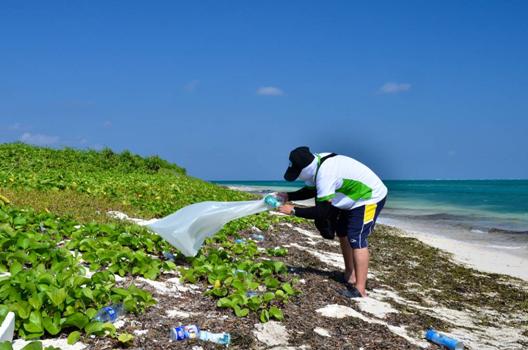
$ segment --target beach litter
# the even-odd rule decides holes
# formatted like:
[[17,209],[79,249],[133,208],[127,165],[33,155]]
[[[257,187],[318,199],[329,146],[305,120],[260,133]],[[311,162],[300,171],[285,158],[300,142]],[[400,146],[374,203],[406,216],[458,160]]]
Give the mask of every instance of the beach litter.
[[[184,207],[172,214],[153,222],[149,222],[144,225],[162,237],[186,256],[195,256],[198,252],[206,238],[212,236],[221,229],[224,225],[230,221],[250,215],[276,208],[280,203],[278,199],[273,196],[269,195],[260,200],[251,201],[217,202],[210,201],[197,203]],[[260,234],[256,233],[251,238],[257,241],[261,241],[265,238]]]
[[0,327],[0,342],[5,341],[12,341],[13,339],[15,324],[15,314],[12,312],[8,312],[3,321]]
[[428,340],[443,347],[445,347],[451,350],[463,350],[464,346],[463,343],[453,338],[447,336],[438,332],[432,328],[430,328],[426,331],[425,338]]
[[219,333],[213,333],[208,331],[202,330],[197,326],[193,324],[189,325],[171,328],[170,335],[172,341],[183,341],[189,339],[198,339],[204,341],[212,342],[217,344],[224,345],[228,346],[231,342],[231,338],[230,334],[225,332]]
[[101,308],[93,319],[96,321],[105,323],[108,322],[112,323],[116,321],[117,319],[125,314],[125,310],[123,304],[114,304]]

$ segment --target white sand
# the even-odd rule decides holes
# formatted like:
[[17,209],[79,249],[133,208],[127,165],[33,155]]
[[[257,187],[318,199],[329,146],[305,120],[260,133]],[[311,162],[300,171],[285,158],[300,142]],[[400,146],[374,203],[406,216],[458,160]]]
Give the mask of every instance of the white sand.
[[288,343],[288,332],[285,326],[279,322],[275,321],[270,321],[266,323],[254,324],[255,329],[253,332],[257,339],[261,342],[268,346],[287,345]]
[[[406,230],[401,230],[403,235],[416,238],[426,244],[448,252],[452,254],[455,261],[474,268],[481,271],[508,275],[528,281],[528,256],[523,256],[515,255],[508,251],[501,248],[494,249],[481,244],[458,240],[442,236],[429,233]],[[381,220],[381,223],[387,225],[387,223]],[[395,225],[388,225],[395,227]]]
[[[78,342],[72,345],[69,345],[66,338],[55,338],[53,339],[49,339],[41,340],[43,347],[52,346],[64,350],[81,350],[86,348],[86,344],[81,343],[83,342]],[[14,350],[20,350],[32,341],[27,341],[22,339],[18,339],[13,341],[12,345]]]
[[422,348],[426,348],[430,345],[428,343],[422,340],[411,337],[408,333],[406,327],[403,326],[399,327],[387,324],[387,322],[366,316],[359,312],[349,307],[341,305],[335,304],[331,304],[317,310],[315,311],[325,317],[332,318],[339,318],[352,317],[360,319],[366,322],[371,323],[383,325],[387,327],[393,333]]
[[327,337],[331,337],[331,336],[328,330],[323,328],[317,327],[314,330],[315,333],[321,335],[319,336]]

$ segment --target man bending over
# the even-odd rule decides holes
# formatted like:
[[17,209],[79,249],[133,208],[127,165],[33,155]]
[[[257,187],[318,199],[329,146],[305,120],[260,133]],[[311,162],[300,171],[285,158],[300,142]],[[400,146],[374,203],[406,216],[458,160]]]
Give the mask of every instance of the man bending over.
[[298,179],[304,181],[306,186],[297,191],[277,194],[285,202],[316,198],[316,203],[314,207],[302,208],[287,204],[282,205],[278,210],[282,213],[315,220],[316,225],[324,238],[333,239],[336,233],[339,238],[345,265],[344,282],[352,293],[352,297],[366,297],[366,284],[368,272],[369,256],[367,237],[372,233],[378,216],[384,205],[388,191],[386,187],[377,175],[366,166],[358,161],[346,156],[329,153],[312,154],[308,147],[298,147],[291,152],[289,158],[290,164],[284,175],[285,180],[292,181]]

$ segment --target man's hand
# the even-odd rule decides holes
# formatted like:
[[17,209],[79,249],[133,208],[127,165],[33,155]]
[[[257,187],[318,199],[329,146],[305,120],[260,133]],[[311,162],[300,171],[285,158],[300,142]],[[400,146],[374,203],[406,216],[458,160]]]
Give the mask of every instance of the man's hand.
[[279,192],[274,195],[278,198],[279,198],[282,203],[286,203],[288,200],[288,194],[284,192]]
[[290,215],[294,207],[295,206],[286,204],[281,206],[278,209],[278,211],[284,214]]

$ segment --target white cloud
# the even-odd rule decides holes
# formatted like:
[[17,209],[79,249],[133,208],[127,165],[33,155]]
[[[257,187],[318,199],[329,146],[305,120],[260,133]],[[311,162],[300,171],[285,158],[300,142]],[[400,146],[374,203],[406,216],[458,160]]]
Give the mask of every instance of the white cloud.
[[198,80],[193,80],[189,82],[184,86],[184,90],[188,92],[192,92],[196,91],[200,83],[200,81]]
[[411,84],[407,83],[386,82],[379,90],[379,92],[385,94],[394,94],[402,92],[409,91],[411,88]]
[[268,96],[283,96],[284,94],[283,90],[282,90],[279,88],[271,86],[266,86],[268,87],[260,87],[257,91],[256,93],[259,95]]
[[58,143],[60,137],[42,134],[34,134],[26,132],[22,134],[19,140],[25,143],[33,144],[39,146],[43,146],[52,145]]

